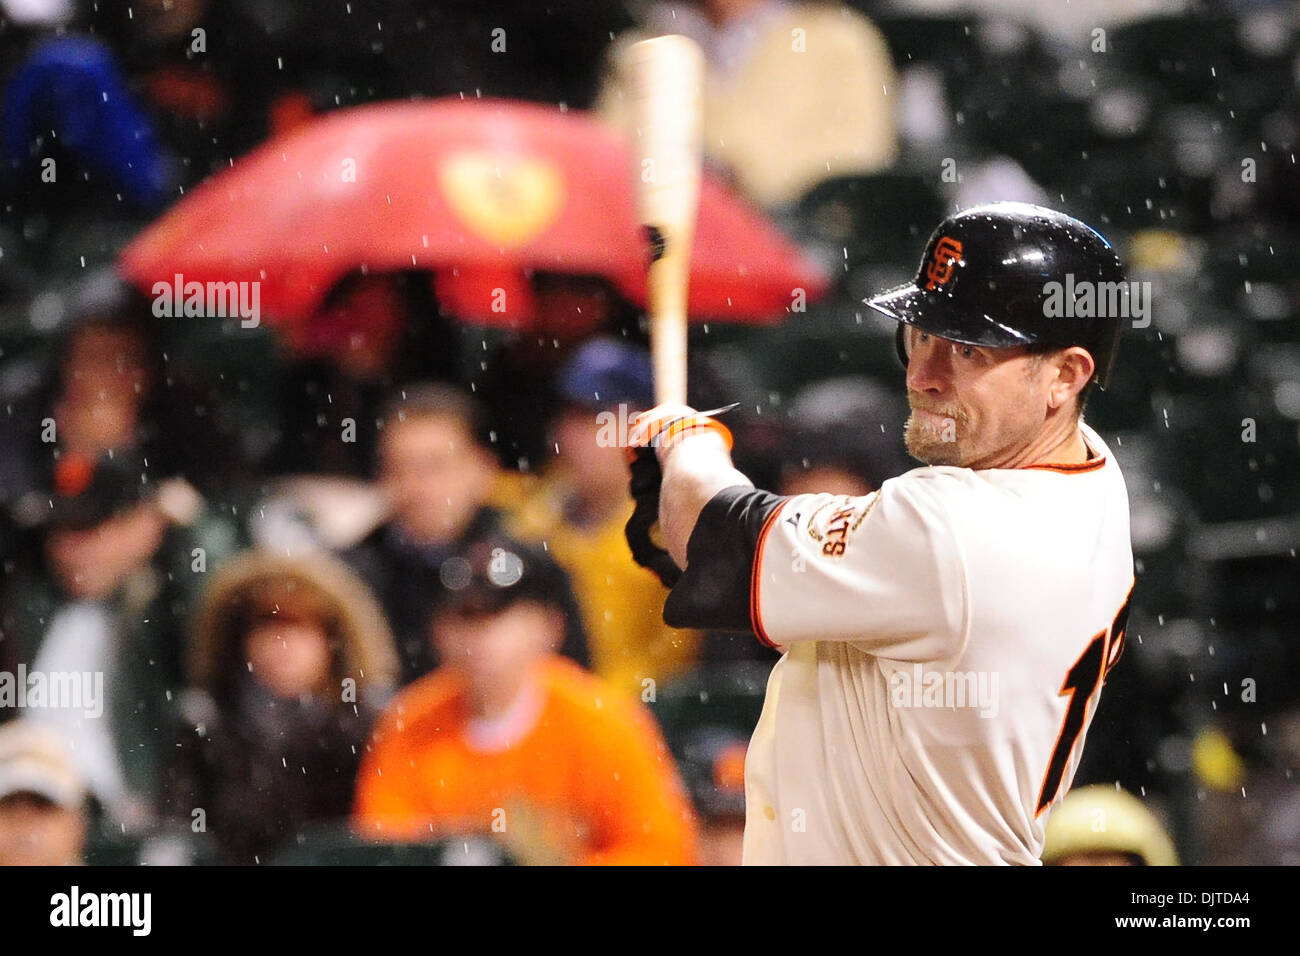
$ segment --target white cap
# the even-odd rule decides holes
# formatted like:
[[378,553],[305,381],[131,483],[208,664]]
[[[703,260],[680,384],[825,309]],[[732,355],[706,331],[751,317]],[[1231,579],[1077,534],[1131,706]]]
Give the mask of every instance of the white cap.
[[0,0],[0,10],[14,23],[20,26],[54,26],[69,21],[73,12],[71,0]]
[[51,729],[27,721],[19,720],[0,725],[0,799],[21,793],[34,793],[66,808],[81,808],[86,794],[85,785],[74,765],[68,747],[62,738]]

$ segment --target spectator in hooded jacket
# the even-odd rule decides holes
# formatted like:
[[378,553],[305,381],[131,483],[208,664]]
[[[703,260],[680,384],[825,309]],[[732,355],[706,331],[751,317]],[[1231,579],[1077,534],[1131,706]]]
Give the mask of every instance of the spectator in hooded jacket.
[[188,665],[189,685],[181,706],[190,731],[180,742],[167,803],[171,814],[192,823],[201,817],[224,862],[261,863],[308,825],[347,818],[359,756],[374,717],[383,706],[397,676],[397,658],[383,613],[362,582],[337,560],[319,552],[293,558],[254,551],[230,559],[213,580],[194,623]]

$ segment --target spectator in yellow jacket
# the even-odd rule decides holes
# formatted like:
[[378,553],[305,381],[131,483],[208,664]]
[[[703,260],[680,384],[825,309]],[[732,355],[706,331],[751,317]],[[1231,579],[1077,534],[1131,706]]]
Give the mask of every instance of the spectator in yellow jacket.
[[631,510],[624,446],[620,439],[635,413],[653,404],[649,357],[637,347],[613,338],[595,338],[583,345],[561,369],[558,386],[565,403],[553,426],[553,446],[559,450],[534,492],[516,511],[511,531],[519,537],[541,541],[571,576],[584,620],[592,669],[611,682],[650,702],[656,687],[690,667],[696,659],[698,634],[672,629],[662,622],[662,607],[666,592],[654,575],[634,563],[623,532]]

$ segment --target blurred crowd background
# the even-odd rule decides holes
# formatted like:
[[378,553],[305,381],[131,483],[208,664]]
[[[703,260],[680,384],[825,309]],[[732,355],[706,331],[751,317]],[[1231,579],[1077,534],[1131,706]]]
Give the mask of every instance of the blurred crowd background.
[[0,0],[0,673],[103,673],[102,713],[0,702],[0,862],[738,862],[744,753],[774,658],[749,635],[676,632],[662,625],[660,584],[632,563],[621,533],[630,508],[622,450],[598,439],[611,418],[652,403],[643,316],[623,288],[591,272],[527,271],[535,316],[527,326],[490,325],[459,312],[422,269],[352,271],[332,285],[305,322],[157,316],[153,296],[122,278],[121,250],[205,180],[345,109],[392,101],[497,98],[538,103],[626,130],[628,104],[619,51],[640,35],[687,32],[707,51],[704,141],[710,175],[764,216],[829,277],[824,294],[740,322],[693,315],[690,400],[699,408],[732,403],[738,465],[762,488],[862,494],[911,466],[901,447],[906,405],[892,334],[860,301],[912,276],[928,233],[949,210],[1001,198],[1042,203],[1082,217],[1116,244],[1134,279],[1152,283],[1151,321],[1126,329],[1112,388],[1094,397],[1086,415],[1120,457],[1130,492],[1137,577],[1127,648],[1102,697],[1075,786],[1123,824],[1099,829],[1087,808],[1061,811],[1048,853],[1158,863],[1300,862],[1300,369],[1300,11],[1289,1],[907,0],[843,4],[768,0],[488,2],[385,0]]

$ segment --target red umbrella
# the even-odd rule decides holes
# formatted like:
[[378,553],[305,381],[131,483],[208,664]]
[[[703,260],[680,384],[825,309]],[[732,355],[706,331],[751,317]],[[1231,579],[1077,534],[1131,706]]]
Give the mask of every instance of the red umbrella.
[[[129,245],[119,264],[126,278],[148,291],[162,284],[257,281],[262,311],[289,321],[312,315],[333,283],[353,271],[431,270],[441,304],[464,318],[518,328],[532,317],[525,270],[604,275],[632,302],[644,304],[647,250],[638,225],[631,179],[633,166],[627,145],[616,133],[586,116],[538,105],[507,101],[446,99],[430,103],[389,103],[339,111],[266,144],[196,188]],[[704,179],[691,266],[690,309],[695,316],[750,321],[783,315],[802,289],[809,300],[824,291],[826,277],[766,220],[721,185]]]

